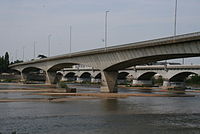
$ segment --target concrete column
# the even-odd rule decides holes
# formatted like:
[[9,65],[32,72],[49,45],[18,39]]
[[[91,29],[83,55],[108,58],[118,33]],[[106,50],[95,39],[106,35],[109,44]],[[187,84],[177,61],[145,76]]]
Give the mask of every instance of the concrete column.
[[91,77],[91,83],[96,83],[96,79],[93,77]]
[[68,81],[68,78],[66,78],[63,76],[61,80],[62,81]]
[[24,83],[27,79],[27,74],[23,73],[22,71],[21,73],[21,78],[20,82]]
[[163,87],[169,87],[170,85],[170,84],[169,80],[165,80],[165,78],[163,82]]
[[186,86],[185,87],[185,82],[170,82],[170,86],[174,87],[175,88],[185,88]]
[[147,86],[152,86],[152,80],[139,80],[135,79],[132,81],[132,85],[136,85]]
[[83,79],[79,77],[77,77],[76,80],[77,83],[79,83],[83,82]]
[[44,83],[49,84],[55,84],[55,82],[56,72],[50,72],[46,71],[46,82]]
[[117,91],[117,87],[116,82],[117,84],[117,79],[118,71],[102,71],[101,74],[102,78],[101,85],[101,92],[116,93]]

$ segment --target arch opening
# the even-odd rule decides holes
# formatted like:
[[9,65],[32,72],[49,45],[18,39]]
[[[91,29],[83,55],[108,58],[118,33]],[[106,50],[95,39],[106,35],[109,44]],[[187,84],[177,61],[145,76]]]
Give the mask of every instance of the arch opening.
[[138,77],[138,80],[151,80],[154,75],[158,73],[152,72],[147,72],[143,74]]
[[76,81],[77,76],[76,76],[74,72],[70,72],[68,73],[64,76],[64,79],[67,81]]
[[59,72],[57,73],[56,74],[55,79],[55,83],[59,83],[62,79],[63,78],[63,74]]
[[22,74],[24,79],[24,82],[28,84],[31,83],[31,84],[44,83],[46,80],[46,75],[45,71],[39,68],[33,67],[28,67],[30,68],[26,68],[22,70]]
[[81,78],[83,82],[91,82],[91,74],[88,72],[83,73],[80,77]]
[[171,82],[185,82],[186,78],[188,78],[188,76],[190,76],[192,74],[198,75],[196,73],[192,72],[182,72],[180,73],[179,73],[173,76],[168,80]]
[[97,79],[101,79],[101,73],[99,73],[93,78]]
[[127,76],[130,74],[127,72],[120,72],[119,74],[118,72],[117,80],[117,84],[127,84]]

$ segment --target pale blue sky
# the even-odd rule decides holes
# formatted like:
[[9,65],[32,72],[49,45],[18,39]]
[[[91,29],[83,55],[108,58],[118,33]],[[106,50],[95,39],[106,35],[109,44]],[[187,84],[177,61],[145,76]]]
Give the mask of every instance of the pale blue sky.
[[[36,41],[36,55],[41,54],[47,55],[48,49],[48,35],[52,33],[51,42],[51,55],[57,55],[64,54],[69,52],[69,26],[72,25],[72,52],[104,47],[102,40],[104,37],[104,23],[105,11],[109,9],[108,20],[108,46],[119,45],[121,44],[152,39],[174,35],[173,34],[174,12],[175,0],[0,0],[0,47],[1,45],[0,55],[3,55],[7,50],[11,55],[11,59],[15,60],[16,56],[20,59],[22,59],[22,48],[25,47],[25,60],[33,59],[33,42]],[[181,34],[200,31],[200,0],[178,0],[177,34]],[[185,61],[190,64],[191,62],[200,64],[200,58],[188,59]]]

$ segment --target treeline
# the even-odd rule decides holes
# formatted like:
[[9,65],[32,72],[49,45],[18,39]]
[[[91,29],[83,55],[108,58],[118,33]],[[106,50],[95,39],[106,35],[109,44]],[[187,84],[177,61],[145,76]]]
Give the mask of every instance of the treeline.
[[9,63],[9,55],[7,51],[4,56],[0,56],[0,73],[6,72],[4,73],[9,72],[9,67],[8,69]]
[[186,83],[189,84],[195,84],[200,85],[200,76],[198,75],[194,75],[196,76],[192,76],[190,79],[186,80]]

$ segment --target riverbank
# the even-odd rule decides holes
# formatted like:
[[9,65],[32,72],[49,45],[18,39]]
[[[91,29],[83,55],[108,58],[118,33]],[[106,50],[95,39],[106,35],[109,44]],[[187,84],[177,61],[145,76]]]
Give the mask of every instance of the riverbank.
[[[107,99],[118,98],[139,97],[193,97],[197,94],[191,94],[192,93],[200,93],[200,91],[172,91],[151,87],[125,87],[119,86],[121,92],[117,93],[101,93],[97,91],[97,90],[87,86],[83,89],[79,88],[79,86],[77,86],[77,93],[66,93],[66,90],[63,88],[55,88],[56,86],[37,84],[32,84],[10,83],[0,83],[0,87],[2,85],[4,86],[0,88],[0,95],[2,96],[0,99],[0,103],[9,102],[62,102],[79,100],[96,99]],[[6,95],[10,96],[12,97],[3,97]],[[21,95],[19,96],[16,99],[16,95]],[[190,93],[190,94],[186,94],[186,93]]]

